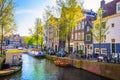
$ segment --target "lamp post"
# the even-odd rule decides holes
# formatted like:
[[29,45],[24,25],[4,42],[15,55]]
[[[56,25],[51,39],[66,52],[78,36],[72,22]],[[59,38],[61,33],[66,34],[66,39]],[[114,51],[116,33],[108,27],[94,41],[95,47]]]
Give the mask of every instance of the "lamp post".
[[77,43],[77,54],[78,52],[78,41]]

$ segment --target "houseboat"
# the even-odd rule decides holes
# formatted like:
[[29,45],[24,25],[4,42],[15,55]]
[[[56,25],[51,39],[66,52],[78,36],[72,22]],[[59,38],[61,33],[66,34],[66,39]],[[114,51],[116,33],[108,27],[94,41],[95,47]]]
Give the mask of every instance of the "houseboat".
[[16,49],[7,49],[6,52],[5,62],[3,66],[4,66],[4,69],[2,70],[0,70],[0,76],[4,76],[12,74],[20,70],[21,70],[22,62],[22,55],[20,50]]

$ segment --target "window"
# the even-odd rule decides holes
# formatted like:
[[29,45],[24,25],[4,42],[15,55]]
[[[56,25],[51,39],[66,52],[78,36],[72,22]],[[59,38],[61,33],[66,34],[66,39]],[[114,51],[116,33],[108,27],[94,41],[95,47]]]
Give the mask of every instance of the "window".
[[79,25],[77,25],[77,31],[79,29]]
[[89,32],[90,31],[90,27],[88,25],[87,27],[87,32]]
[[116,12],[119,13],[120,13],[120,2],[118,2],[116,8]]
[[102,52],[102,54],[107,54],[107,49],[105,48],[101,48]]
[[78,27],[78,29],[80,29],[80,25],[81,26],[79,22]]
[[82,29],[84,29],[84,21],[82,21],[81,26]]
[[81,36],[80,35],[80,31],[78,34],[78,39],[79,41]]
[[118,4],[118,11],[120,11],[120,4]]
[[71,36],[71,39],[73,39],[73,33]]
[[86,37],[86,41],[90,41],[91,39],[91,34],[87,34]]
[[84,33],[81,33],[81,39],[84,40]]
[[115,43],[115,39],[111,39],[111,42],[114,43]]
[[111,27],[114,27],[114,23],[113,24],[112,22]]
[[75,33],[75,40],[77,40],[77,33]]
[[76,25],[75,30],[77,30],[77,26]]
[[95,53],[98,54],[99,54],[99,48],[95,48]]

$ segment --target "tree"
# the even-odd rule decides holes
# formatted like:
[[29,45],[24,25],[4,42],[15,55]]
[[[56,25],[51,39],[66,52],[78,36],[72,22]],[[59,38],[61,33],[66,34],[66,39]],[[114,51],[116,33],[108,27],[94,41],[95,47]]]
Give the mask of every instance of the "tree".
[[99,44],[99,49],[101,55],[101,43],[105,41],[105,35],[109,33],[108,31],[109,27],[106,27],[106,22],[104,22],[106,21],[102,22],[103,18],[102,20],[103,11],[102,8],[99,8],[98,10],[97,17],[96,21],[94,23],[94,27],[95,28],[91,29],[92,34],[94,38],[94,40],[96,40]]
[[33,45],[34,44],[34,40],[31,36],[30,39],[28,41],[28,45]]
[[[15,28],[13,28],[14,24],[14,16],[13,12],[14,6],[13,0],[0,0],[0,24],[1,30],[0,28],[1,40],[1,55],[3,51],[2,49],[3,43],[3,37],[9,34],[10,33],[12,33]],[[4,35],[3,36],[3,34],[4,34]]]
[[[80,22],[82,20],[84,16],[83,11],[81,6],[79,6],[76,0],[66,0],[68,1],[63,2],[65,1],[61,2],[62,4],[62,8],[61,13],[60,22],[64,28],[63,31],[65,36],[63,36],[67,39],[68,45],[68,52],[70,52],[69,48],[70,50],[70,42],[72,29],[74,29],[77,25],[79,20]],[[62,32],[61,36],[63,34]]]
[[25,36],[24,38],[24,42],[23,40],[24,44],[30,45],[29,44],[29,40],[33,37],[29,36]]
[[[57,9],[53,10],[52,10],[49,12],[48,13],[49,9],[47,12],[48,16],[49,16],[46,21],[47,25],[48,23],[50,27],[51,27],[58,33],[59,37],[59,44],[62,44],[62,46],[60,47],[64,48],[63,44],[64,45],[65,45],[64,43],[66,40],[67,38],[68,44],[68,50],[69,52],[70,42],[71,34],[71,30],[75,28],[79,20],[80,22],[84,16],[83,13],[82,9],[83,1],[82,3],[81,1],[79,6],[77,0],[57,0]],[[52,12],[52,11],[56,11],[57,12]],[[57,13],[57,17],[55,17],[56,15]],[[58,17],[60,18],[57,18]]]
[[[40,44],[41,45],[41,49],[43,44],[43,36],[44,36],[44,26],[42,25],[42,22],[41,19],[38,18],[36,18],[36,22],[35,22],[35,29],[34,30],[33,36],[35,40],[36,41],[37,47],[38,48],[38,44]],[[39,40],[39,39],[41,39]],[[40,41],[40,42],[39,42]]]

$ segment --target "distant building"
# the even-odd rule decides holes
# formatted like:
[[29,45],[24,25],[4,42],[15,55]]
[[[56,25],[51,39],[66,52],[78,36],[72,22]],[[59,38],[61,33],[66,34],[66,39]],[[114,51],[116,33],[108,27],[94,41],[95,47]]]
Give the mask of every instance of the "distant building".
[[11,46],[12,45],[15,47],[22,46],[23,42],[23,38],[18,34],[14,34],[10,39],[9,41],[11,42],[9,42]]
[[45,45],[47,48],[51,48],[55,50],[56,52],[58,50],[59,44],[59,38],[58,33],[54,27],[50,27],[47,23],[47,25],[45,25]]

